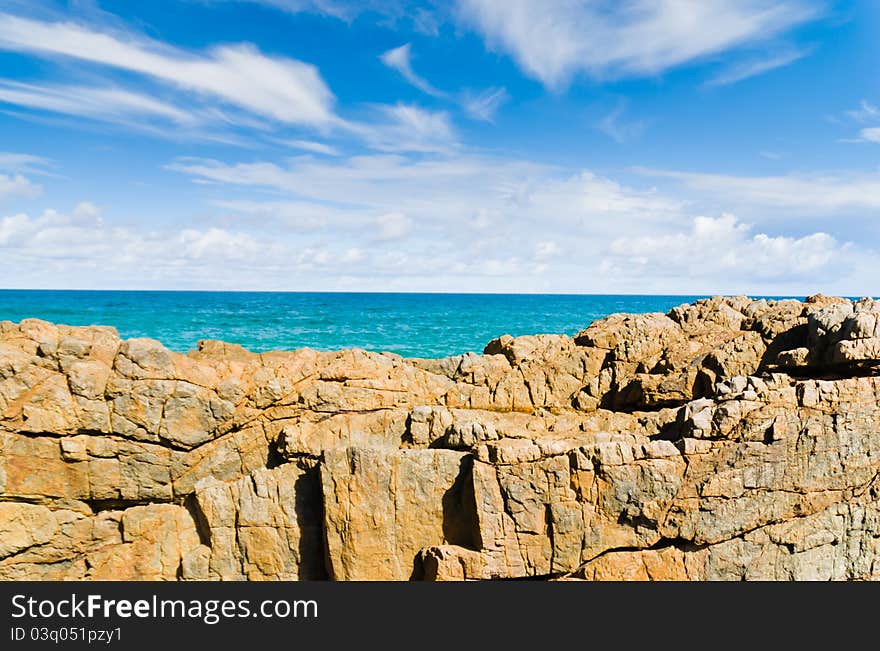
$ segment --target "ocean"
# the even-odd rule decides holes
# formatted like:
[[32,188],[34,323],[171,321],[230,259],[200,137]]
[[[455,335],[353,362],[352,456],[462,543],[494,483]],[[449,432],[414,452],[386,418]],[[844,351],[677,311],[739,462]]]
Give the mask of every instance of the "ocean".
[[575,334],[596,319],[618,312],[640,313],[663,311],[701,297],[693,296],[625,295],[546,295],[223,292],[21,290],[0,290],[0,320],[19,321],[26,318],[37,318],[68,325],[110,325],[116,327],[123,338],[151,337],[180,353],[195,348],[199,339],[217,339],[237,343],[253,351],[288,350],[307,347],[319,350],[333,350],[356,347],[374,351],[387,351],[410,357],[438,357],[481,351],[488,341],[506,333],[514,336],[543,333]]

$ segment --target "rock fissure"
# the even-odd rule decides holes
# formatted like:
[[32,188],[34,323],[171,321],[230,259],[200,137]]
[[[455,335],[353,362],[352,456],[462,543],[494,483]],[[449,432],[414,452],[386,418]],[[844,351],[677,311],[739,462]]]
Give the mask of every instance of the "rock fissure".
[[434,579],[878,579],[880,570],[880,304],[817,296],[802,301],[718,297],[676,307],[669,314],[615,315],[596,321],[577,335],[503,336],[488,343],[483,355],[468,354],[442,360],[409,359],[357,350],[324,353],[310,350],[253,354],[235,345],[206,341],[184,356],[148,339],[121,340],[111,328],[61,326],[34,320],[0,325],[0,579]]

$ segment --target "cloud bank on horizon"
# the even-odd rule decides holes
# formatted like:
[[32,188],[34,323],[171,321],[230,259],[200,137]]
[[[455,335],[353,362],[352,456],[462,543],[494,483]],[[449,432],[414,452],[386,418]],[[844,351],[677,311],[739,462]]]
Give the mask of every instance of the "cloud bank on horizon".
[[711,293],[876,295],[880,255],[880,85],[876,74],[880,6],[855,0],[518,0],[351,0],[163,0],[122,7],[112,3],[8,0],[0,10],[0,266],[6,287],[397,291]]

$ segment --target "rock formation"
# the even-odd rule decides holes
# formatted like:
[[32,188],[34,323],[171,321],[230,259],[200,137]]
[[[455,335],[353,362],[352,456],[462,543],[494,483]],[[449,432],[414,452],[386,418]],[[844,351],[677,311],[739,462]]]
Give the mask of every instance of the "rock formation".
[[802,301],[718,297],[674,308],[667,314],[615,315],[595,322],[574,337],[555,335],[498,338],[476,353],[429,361],[355,350],[252,353],[235,345],[205,340],[188,355],[172,353],[155,340],[121,340],[113,328],[58,326],[35,320],[0,323],[0,579],[435,580],[515,578],[624,579],[879,579],[880,564],[880,303],[814,296]]

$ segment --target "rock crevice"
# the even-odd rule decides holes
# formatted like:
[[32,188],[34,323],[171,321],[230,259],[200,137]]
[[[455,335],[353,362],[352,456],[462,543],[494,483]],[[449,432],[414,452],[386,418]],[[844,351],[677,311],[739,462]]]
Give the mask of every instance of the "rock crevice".
[[488,343],[483,353],[432,360],[354,350],[253,353],[233,344],[206,341],[184,356],[148,339],[121,340],[113,328],[60,326],[40,321],[0,322],[0,579],[260,580],[441,580],[530,578],[676,580],[879,579],[880,562],[880,302],[814,296],[803,301],[718,297],[676,307],[667,314],[611,315],[574,335],[503,336]]

